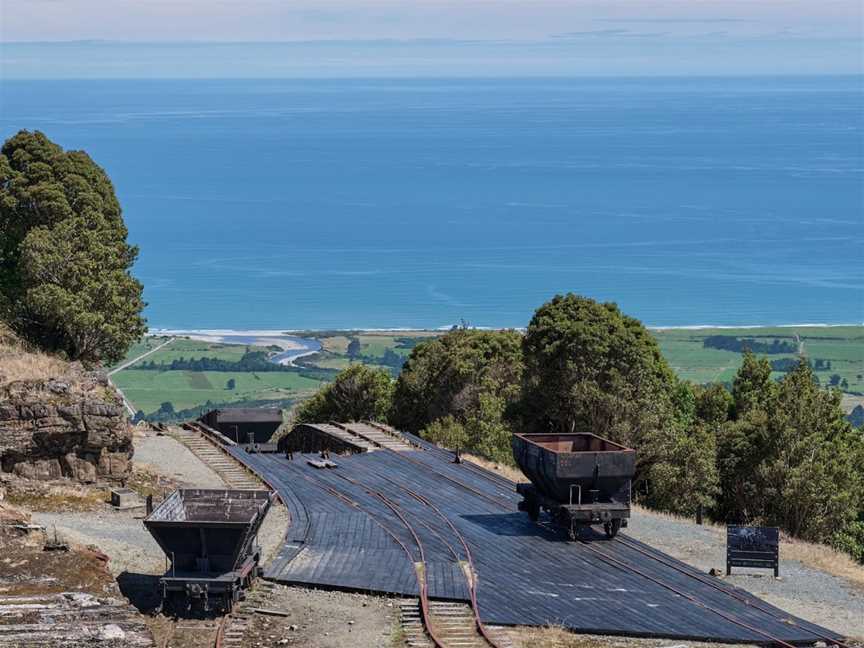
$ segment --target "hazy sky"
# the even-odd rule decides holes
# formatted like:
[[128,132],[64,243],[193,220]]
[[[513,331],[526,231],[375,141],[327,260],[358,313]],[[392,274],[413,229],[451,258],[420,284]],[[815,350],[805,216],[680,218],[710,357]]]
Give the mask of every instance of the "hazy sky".
[[[0,71],[4,78],[146,76],[255,76],[453,74],[667,74],[860,73],[864,67],[862,44],[862,2],[856,0],[236,0],[0,0]],[[189,43],[231,43],[235,46],[193,46]],[[106,41],[57,46],[47,42]]]

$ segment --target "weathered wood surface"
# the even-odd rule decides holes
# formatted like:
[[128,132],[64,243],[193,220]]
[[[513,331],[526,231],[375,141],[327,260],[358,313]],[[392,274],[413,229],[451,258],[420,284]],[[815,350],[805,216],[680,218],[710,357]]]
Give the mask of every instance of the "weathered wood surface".
[[152,634],[140,618],[136,616],[125,601],[108,598],[99,598],[79,592],[25,596],[0,596],[0,647],[19,648],[79,648],[84,645],[96,648],[122,647],[139,648],[150,648],[155,646]]

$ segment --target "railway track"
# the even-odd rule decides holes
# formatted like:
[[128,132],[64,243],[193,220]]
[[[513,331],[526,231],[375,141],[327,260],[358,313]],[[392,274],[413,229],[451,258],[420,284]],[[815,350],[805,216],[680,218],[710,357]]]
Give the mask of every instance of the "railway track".
[[[644,571],[622,559],[612,556],[596,547],[590,542],[583,540],[575,540],[597,556],[610,567],[629,571],[649,580],[684,598],[707,612],[715,614],[738,626],[749,630],[764,637],[765,643],[786,648],[794,648],[793,645],[769,633],[738,618],[730,613],[712,606],[681,590],[677,587]],[[743,597],[734,590],[712,582],[706,577],[692,570],[683,569],[670,562],[643,550],[634,543],[624,539],[623,544],[639,551],[688,577],[709,585],[726,595],[740,602],[744,602],[758,610],[763,614],[783,623],[789,623],[788,619],[767,607]],[[495,498],[453,477],[435,469],[427,463],[395,452],[402,459],[417,464],[459,487],[476,495],[504,510],[512,512],[511,508]],[[806,627],[804,629],[821,638],[829,645],[835,645],[841,648],[852,648],[846,644]],[[502,486],[505,478],[498,476],[490,476],[488,480]],[[546,524],[540,524],[557,534],[559,530]],[[472,466],[468,469],[474,473],[485,472]]]
[[[404,543],[390,525],[391,517],[383,518],[333,485],[304,475],[302,476],[353,507],[366,513],[401,546],[407,557],[415,567],[420,598],[414,602],[406,601],[401,610],[406,641],[411,648],[430,646],[437,648],[488,646],[506,648],[501,637],[490,635],[481,622],[476,597],[477,580],[467,543],[452,523],[424,497],[384,475],[372,474],[368,476],[381,479],[398,488],[383,491],[336,473],[338,477],[348,481],[382,503],[408,532],[412,540]],[[469,604],[447,604],[429,599],[425,579],[425,550],[417,528],[421,526],[433,533],[447,548],[456,561],[468,563],[465,571],[470,600]],[[575,540],[610,568],[626,571],[648,580],[674,593],[706,613],[714,614],[765,639],[761,643],[792,648],[790,644],[759,627],[756,621],[746,622],[716,602],[712,605],[655,574],[650,574],[621,556],[608,553],[595,543]],[[481,468],[468,465],[466,470],[484,477],[503,497],[492,495],[462,481],[450,471],[446,473],[435,468],[434,464],[383,446],[382,450],[414,464],[509,513],[514,511],[509,500],[515,484],[498,475],[489,475]],[[686,569],[631,542],[625,536],[616,541],[688,577],[710,586],[724,595],[749,605],[767,617],[782,623],[790,623],[785,616],[691,569]],[[414,513],[411,521],[394,495],[398,490],[430,510],[428,517]],[[803,624],[798,624],[802,629],[840,648],[849,648],[846,644],[825,636]],[[437,516],[446,524],[447,530],[430,521]],[[429,454],[441,458],[450,453],[437,449]],[[554,527],[540,523],[551,532],[560,535]],[[445,535],[456,541],[448,542]]]
[[[474,647],[510,648],[510,642],[499,633],[491,632],[482,622],[477,601],[477,590],[478,578],[470,548],[465,538],[445,514],[424,496],[375,471],[367,470],[367,474],[375,478],[382,479],[431,511],[447,528],[461,548],[464,556],[460,556],[454,545],[446,540],[440,530],[436,530],[421,516],[417,523],[427,528],[446,546],[456,562],[462,567],[470,600],[468,605],[448,602],[427,601],[427,629],[433,629],[437,635],[447,646]],[[366,490],[369,494],[379,498],[394,512],[405,525],[415,540],[422,555],[424,550],[420,537],[413,525],[408,520],[406,511],[388,495],[366,484],[337,473],[336,476]]]
[[168,433],[184,445],[213,470],[230,488],[247,489],[261,488],[261,482],[241,464],[193,424],[190,423],[183,427],[172,427],[168,429]]
[[225,622],[225,616],[213,619],[177,619],[171,623],[166,634],[159,643],[159,648],[222,648],[220,641]]
[[[184,648],[188,646],[224,648],[240,648],[253,613],[250,608],[262,594],[266,595],[272,587],[272,583],[258,579],[243,600],[237,605],[231,613],[214,620],[191,620],[179,619],[172,624],[171,634],[165,639],[160,648]],[[194,423],[189,423],[181,427],[166,427],[162,429],[185,446],[220,477],[228,487],[239,489],[260,489],[263,483],[271,490],[275,490],[227,452],[221,446]]]

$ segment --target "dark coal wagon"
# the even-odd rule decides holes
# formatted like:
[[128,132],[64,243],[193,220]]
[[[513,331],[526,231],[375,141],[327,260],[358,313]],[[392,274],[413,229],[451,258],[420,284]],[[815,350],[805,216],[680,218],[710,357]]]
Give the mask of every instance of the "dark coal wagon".
[[536,522],[542,509],[548,511],[557,525],[567,529],[573,538],[581,525],[603,524],[607,537],[613,538],[630,516],[631,484],[635,469],[635,451],[591,433],[574,433],[569,434],[515,434],[512,439],[513,454],[517,464],[531,483],[517,483],[517,490],[524,498],[517,506]]
[[169,496],[144,520],[144,524],[165,553],[171,567],[160,580],[163,610],[177,614],[200,612],[230,612],[234,604],[243,598],[243,592],[258,575],[260,555],[256,535],[272,502],[272,494],[265,490],[181,489]]

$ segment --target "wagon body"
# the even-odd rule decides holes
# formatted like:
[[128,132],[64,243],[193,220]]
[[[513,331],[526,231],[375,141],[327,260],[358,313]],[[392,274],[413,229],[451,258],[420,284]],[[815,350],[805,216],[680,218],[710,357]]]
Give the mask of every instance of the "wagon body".
[[636,451],[590,433],[572,433],[568,434],[515,434],[512,439],[514,460],[531,483],[518,485],[517,489],[524,497],[519,509],[526,510],[535,520],[541,508],[550,511],[555,521],[572,529],[575,524],[607,523],[607,534],[613,536],[630,513],[631,481],[635,471]]
[[265,490],[181,489],[169,496],[144,520],[144,524],[170,561],[170,568],[160,580],[164,606],[182,610],[200,608],[206,611],[213,609],[229,611],[256,575],[260,554],[256,541],[256,535],[272,501],[272,494]]

